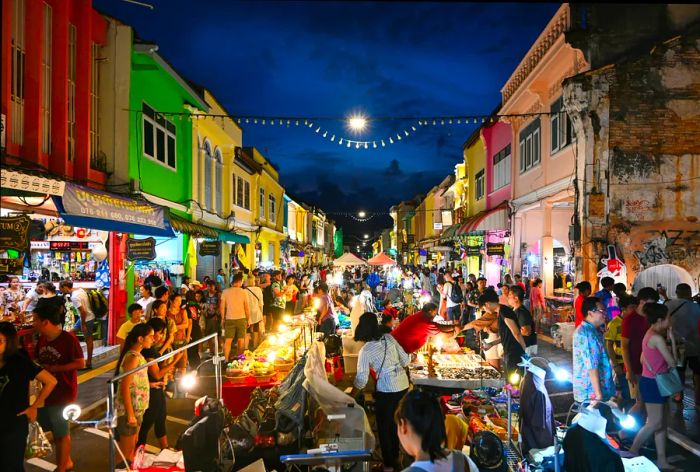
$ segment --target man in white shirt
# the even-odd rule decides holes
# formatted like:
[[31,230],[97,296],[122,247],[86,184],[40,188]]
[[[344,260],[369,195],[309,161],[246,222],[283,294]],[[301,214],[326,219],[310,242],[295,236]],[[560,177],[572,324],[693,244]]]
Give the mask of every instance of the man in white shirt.
[[37,283],[37,285],[26,294],[23,304],[22,311],[25,312],[33,312],[40,297],[44,293],[43,287],[44,287],[43,283]]
[[443,287],[443,299],[445,300],[447,309],[447,316],[449,321],[455,321],[460,322],[461,318],[461,302],[455,302],[452,298],[452,293],[455,289],[455,282],[452,273],[448,272],[444,274],[445,279],[445,283]]
[[256,285],[256,277],[250,273],[247,280],[247,285],[245,288],[248,298],[248,302],[250,310],[250,325],[248,330],[252,338],[253,345],[251,350],[254,350],[259,344],[261,336],[264,332],[263,313],[263,293],[261,288]]
[[247,328],[250,324],[250,305],[248,299],[247,292],[242,288],[243,274],[239,272],[234,276],[232,286],[222,291],[220,309],[222,320],[222,326],[224,329],[224,353],[227,363],[232,344],[235,339],[236,345],[236,355],[241,355],[244,351],[244,346]]
[[88,294],[83,288],[74,288],[72,280],[62,280],[59,284],[60,291],[64,294],[70,294],[70,301],[77,310],[80,316],[80,328],[84,336],[87,348],[87,356],[85,369],[92,369],[93,341],[93,334],[94,330],[95,316],[91,309]]

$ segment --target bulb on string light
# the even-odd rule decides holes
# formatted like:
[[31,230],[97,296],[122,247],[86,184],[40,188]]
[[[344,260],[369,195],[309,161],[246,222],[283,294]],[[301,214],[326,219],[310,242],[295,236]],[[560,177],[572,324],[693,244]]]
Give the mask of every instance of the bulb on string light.
[[275,120],[273,119],[271,120],[270,121],[270,125],[273,126],[275,125]]
[[326,131],[325,130],[322,136],[325,138],[327,137],[328,132]]
[[401,134],[396,133],[398,134],[396,135],[398,140],[401,140],[402,139],[400,135]]
[[263,126],[264,125],[266,124],[266,120],[264,118],[262,121]]
[[332,142],[335,140],[335,135],[331,135],[333,136],[330,138],[331,143]]
[[451,119],[447,122],[450,124],[452,124],[452,119]]
[[376,142],[373,142],[373,148],[377,148],[377,146]]
[[459,119],[457,119],[456,122],[457,124],[461,124],[461,120]]
[[280,125],[284,124],[283,123],[283,122],[280,118],[278,121],[279,126]]
[[249,123],[249,119],[247,117],[245,121],[247,123]]
[[240,125],[241,123],[241,119],[240,118],[237,120]]
[[347,148],[350,148],[351,146],[351,142],[349,141],[347,141]]
[[485,118],[482,117],[481,120],[482,123],[485,123]]
[[368,149],[368,144],[366,141],[364,144],[364,148],[367,149]]
[[313,128],[314,125],[313,122],[310,122],[308,125],[309,128]]
[[254,119],[254,124],[257,124],[258,122],[258,120],[256,119]]
[[290,120],[287,120],[287,126],[290,126],[291,122]]
[[415,126],[411,126],[413,132],[414,131],[415,133],[416,129]]
[[308,124],[308,120],[304,120],[304,125],[307,125]]
[[355,147],[357,148],[355,149],[359,149],[360,148],[360,144],[361,143],[357,142]]
[[474,118],[474,119],[473,123],[476,124],[477,122],[477,118]]
[[405,136],[409,136],[409,134],[407,130],[404,130],[404,132]]
[[385,143],[383,139],[381,142],[381,146],[384,147],[387,145]]
[[338,143],[339,143],[341,146],[343,142],[343,138],[340,138]]
[[392,144],[395,142],[393,140],[390,136],[389,141],[389,143]]
[[316,133],[319,133],[321,128],[319,126],[316,130]]
[[444,119],[442,120],[441,121],[441,125],[444,125],[445,123]]
[[434,119],[432,123],[434,125],[436,125],[436,121]]
[[296,120],[295,122],[295,126],[299,126],[299,120]]

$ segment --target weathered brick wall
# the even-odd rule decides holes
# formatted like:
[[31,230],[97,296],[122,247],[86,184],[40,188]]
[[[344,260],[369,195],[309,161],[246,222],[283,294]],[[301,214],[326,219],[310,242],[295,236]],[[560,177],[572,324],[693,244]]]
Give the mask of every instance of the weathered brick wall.
[[610,87],[609,142],[609,203],[610,238],[625,246],[626,264],[634,273],[657,264],[669,263],[685,267],[697,281],[700,274],[700,138],[700,35],[689,35],[672,39],[632,61],[622,63],[607,71]]

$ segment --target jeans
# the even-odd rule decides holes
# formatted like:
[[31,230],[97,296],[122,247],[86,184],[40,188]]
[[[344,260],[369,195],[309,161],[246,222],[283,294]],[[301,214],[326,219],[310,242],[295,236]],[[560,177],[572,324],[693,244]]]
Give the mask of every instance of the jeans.
[[380,445],[384,467],[397,469],[398,465],[399,449],[400,444],[397,432],[397,426],[394,419],[394,414],[400,401],[407,392],[407,389],[399,392],[384,392],[376,391],[374,395],[375,401],[376,420]]

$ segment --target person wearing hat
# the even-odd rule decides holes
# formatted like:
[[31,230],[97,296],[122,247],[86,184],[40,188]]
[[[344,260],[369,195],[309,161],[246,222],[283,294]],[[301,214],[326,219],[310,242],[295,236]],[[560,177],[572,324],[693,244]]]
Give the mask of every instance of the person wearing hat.
[[411,390],[401,399],[394,415],[399,440],[406,453],[414,458],[414,462],[402,472],[441,472],[462,471],[477,472],[490,469],[481,469],[468,457],[458,449],[448,449],[442,446],[447,443],[445,419],[438,401],[433,395],[419,390]]

